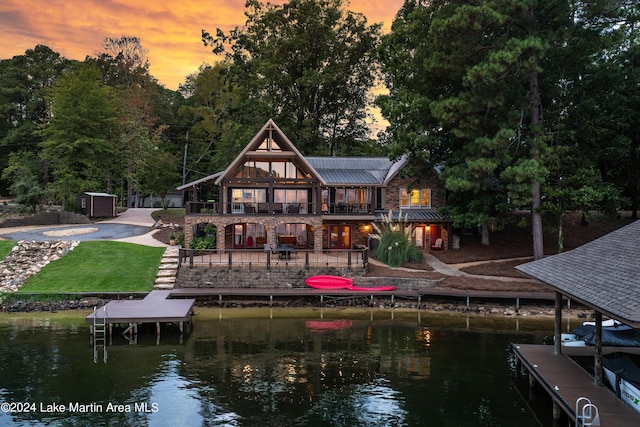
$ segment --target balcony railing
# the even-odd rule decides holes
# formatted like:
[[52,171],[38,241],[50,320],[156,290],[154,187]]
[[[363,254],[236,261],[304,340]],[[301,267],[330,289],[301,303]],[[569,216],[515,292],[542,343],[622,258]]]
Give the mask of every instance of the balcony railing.
[[274,202],[256,203],[232,202],[227,203],[213,202],[188,202],[186,206],[186,215],[210,215],[231,214],[254,215],[279,215],[283,214],[292,215],[312,215],[316,214],[331,215],[370,215],[374,214],[371,204],[365,203],[354,203],[350,204],[340,203],[325,204],[303,203],[278,203]]
[[227,250],[223,252],[216,249],[202,250],[179,248],[179,265],[197,266],[224,267],[230,268],[235,266],[246,267],[284,268],[331,267],[340,267],[350,269],[364,269],[368,262],[368,254],[367,249],[334,250],[319,252],[308,250],[299,250],[293,249],[285,251]]

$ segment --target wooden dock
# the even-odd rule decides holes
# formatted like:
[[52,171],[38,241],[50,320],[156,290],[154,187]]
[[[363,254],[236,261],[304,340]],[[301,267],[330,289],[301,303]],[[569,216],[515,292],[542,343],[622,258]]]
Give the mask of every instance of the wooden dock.
[[409,299],[415,299],[420,304],[425,297],[465,299],[468,307],[471,299],[494,300],[512,300],[518,308],[523,300],[552,302],[556,299],[554,292],[514,292],[504,291],[494,292],[440,288],[406,289],[398,289],[391,291],[363,291],[344,289],[337,289],[329,290],[306,287],[278,288],[228,288],[208,287],[206,288],[176,288],[170,291],[171,297],[178,298],[191,297],[196,298],[217,297],[221,304],[225,298],[239,298],[246,299],[251,297],[268,299],[269,304],[272,304],[275,298],[299,297],[318,298],[321,305],[329,300],[368,297],[372,300],[376,297],[389,297],[393,303],[396,298]]
[[86,317],[86,322],[92,326],[92,334],[94,333],[93,326],[96,322],[108,326],[110,336],[114,324],[129,324],[128,332],[137,332],[137,325],[141,323],[156,323],[158,338],[160,334],[160,324],[165,323],[178,323],[181,334],[186,326],[190,325],[192,311],[196,299],[169,299],[172,291],[162,290],[154,290],[141,300],[122,300],[112,301],[97,309]]
[[[615,396],[614,392],[604,385],[600,386],[596,385],[593,377],[575,362],[570,356],[594,356],[594,349],[590,347],[562,347],[563,354],[554,355],[554,345],[512,344],[512,349],[519,362],[523,364],[529,372],[530,380],[534,378],[550,396],[556,405],[566,413],[572,421],[576,421],[575,407],[577,398],[586,397],[598,408],[601,426],[622,427],[640,425],[640,416]],[[639,352],[639,348],[621,348],[603,347],[603,355],[615,351]]]

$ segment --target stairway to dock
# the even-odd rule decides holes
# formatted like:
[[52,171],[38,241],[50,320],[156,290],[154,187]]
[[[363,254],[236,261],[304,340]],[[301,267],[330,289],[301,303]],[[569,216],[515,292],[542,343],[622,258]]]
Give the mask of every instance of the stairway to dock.
[[162,258],[160,264],[154,283],[154,290],[172,290],[175,286],[179,263],[179,246],[170,246],[166,248]]

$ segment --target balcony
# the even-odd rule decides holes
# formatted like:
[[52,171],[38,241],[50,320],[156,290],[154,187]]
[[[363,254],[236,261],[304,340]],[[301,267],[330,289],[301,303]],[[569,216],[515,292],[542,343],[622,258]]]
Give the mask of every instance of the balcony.
[[298,215],[317,214],[312,208],[313,203],[254,203],[232,202],[228,203],[210,202],[188,202],[186,206],[186,215],[219,215],[223,214],[227,215],[231,214],[248,215],[280,215],[284,214],[293,215]]
[[307,203],[277,203],[273,202],[257,203],[231,202],[227,203],[213,202],[187,202],[186,207],[186,215],[219,215],[223,214],[227,215],[231,214],[246,215],[317,215],[315,214],[342,216],[370,216],[375,214],[370,203],[354,203],[350,204],[340,203],[321,204]]

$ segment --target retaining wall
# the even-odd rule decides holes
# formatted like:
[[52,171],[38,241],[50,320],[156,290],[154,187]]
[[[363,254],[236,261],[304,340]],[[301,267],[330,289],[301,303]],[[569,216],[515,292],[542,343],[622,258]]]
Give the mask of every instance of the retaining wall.
[[212,268],[208,267],[193,267],[183,266],[179,268],[176,280],[176,287],[185,288],[271,288],[306,287],[304,280],[308,277],[321,274],[336,275],[342,275],[355,279],[360,277],[366,272],[361,268],[356,269],[332,268],[322,267],[324,268],[273,267],[269,270],[263,267],[234,267],[230,269],[221,267]]
[[86,216],[71,212],[59,211],[53,211],[51,212],[42,212],[37,214],[19,217],[3,219],[0,223],[0,228],[29,226],[44,225],[75,224],[89,224],[91,222]]

